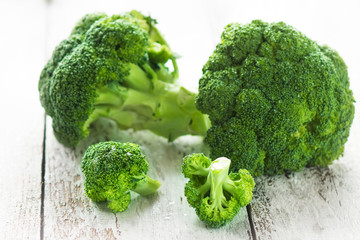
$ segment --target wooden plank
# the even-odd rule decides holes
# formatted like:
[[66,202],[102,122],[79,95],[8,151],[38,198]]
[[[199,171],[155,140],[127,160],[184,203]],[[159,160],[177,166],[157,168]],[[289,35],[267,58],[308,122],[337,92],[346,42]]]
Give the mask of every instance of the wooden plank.
[[[360,196],[360,191],[358,187],[360,183],[360,164],[358,160],[359,153],[360,121],[360,115],[356,112],[348,141],[345,146],[345,152],[343,157],[332,165],[325,169],[311,168],[288,176],[264,177],[257,179],[257,186],[252,205],[255,229],[258,239],[356,239],[360,234],[358,226],[360,219],[360,204],[358,200]],[[360,86],[359,82],[360,72],[358,66],[360,62],[358,57],[360,49],[353,40],[358,38],[358,33],[353,31],[352,23],[360,21],[358,15],[349,14],[342,19],[343,27],[335,37],[330,39],[333,43],[334,48],[338,49],[348,66],[350,85],[356,100],[360,97]],[[355,110],[360,108],[359,101],[355,105]],[[352,6],[351,10],[356,9],[355,4],[348,4]],[[340,39],[338,35],[348,37]]]
[[[312,168],[306,169],[298,173],[293,173],[287,176],[262,177],[257,178],[257,183],[252,204],[252,213],[257,239],[357,239],[360,234],[358,226],[360,222],[360,190],[358,187],[360,184],[360,164],[358,160],[359,153],[359,149],[358,145],[360,133],[360,117],[357,113],[353,122],[349,139],[345,146],[344,156],[326,168]],[[353,93],[358,96],[359,82],[352,82],[353,89],[357,90]],[[357,80],[356,76],[360,76],[359,72],[354,72],[353,77]],[[357,102],[355,108],[359,109],[360,105]]]
[[253,217],[256,233],[259,239],[354,239],[358,237],[360,233],[358,226],[359,221],[360,205],[357,200],[360,196],[360,191],[356,188],[360,182],[360,169],[358,164],[354,165],[347,159],[342,159],[341,161],[327,168],[315,168],[307,169],[299,173],[290,174],[290,176],[264,177],[258,179],[256,190],[252,204]]
[[[184,137],[172,143],[168,143],[165,139],[156,136],[149,132],[143,131],[136,132],[130,131],[119,131],[112,122],[105,120],[96,124],[91,136],[74,149],[65,148],[55,140],[50,130],[47,132],[46,151],[46,180],[45,209],[45,224],[44,235],[46,239],[121,239],[139,239],[143,237],[150,239],[192,239],[196,237],[207,239],[251,239],[251,235],[246,210],[242,209],[233,222],[223,228],[215,230],[206,228],[198,219],[194,211],[188,204],[183,194],[184,185],[186,181],[181,173],[182,158],[187,154],[204,150],[200,137]],[[91,144],[109,139],[124,142],[129,141],[134,142],[142,146],[150,165],[149,177],[150,176],[163,182],[158,194],[146,198],[133,194],[134,197],[128,209],[122,213],[114,214],[107,209],[105,204],[97,204],[92,202],[83,194],[83,177],[80,166],[81,158],[87,146]]]
[[38,99],[37,83],[44,60],[44,42],[45,36],[44,11],[45,3],[39,0],[17,1],[0,1],[0,17],[1,27],[0,50],[1,54],[0,61],[0,107],[1,111],[0,126],[0,174],[1,178],[0,187],[2,194],[0,201],[0,239],[40,239],[40,233],[41,163],[44,131],[44,115]]
[[[95,125],[95,130],[89,138],[73,149],[65,148],[57,142],[52,133],[49,126],[46,138],[46,166],[44,210],[44,239],[191,239],[195,238],[220,239],[251,239],[251,234],[246,209],[242,209],[232,223],[222,229],[216,230],[206,228],[198,219],[194,210],[189,206],[183,193],[186,180],[181,173],[182,158],[185,154],[202,150],[203,146],[200,138],[186,137],[171,143],[148,132],[118,131],[112,122],[104,121]],[[136,1],[119,5],[118,1],[107,1],[99,7],[98,1],[75,1],[52,1],[49,14],[49,49],[53,48],[57,43],[68,35],[75,22],[85,13],[97,11],[104,11],[111,14],[137,9],[158,19],[160,28],[175,51],[181,53],[182,57],[178,62],[181,69],[182,82],[188,87],[196,89],[202,65],[211,50],[212,45],[205,44],[201,41],[194,41],[189,35],[195,36],[211,37],[207,23],[201,10],[203,3],[194,1],[174,2],[171,8],[178,11],[165,11],[161,6],[168,3],[164,1],[157,3],[146,1]],[[150,164],[149,176],[161,180],[163,184],[158,194],[146,198],[134,195],[131,205],[125,212],[116,214],[110,212],[104,204],[96,204],[92,202],[83,194],[83,178],[80,167],[80,160],[86,147],[93,143],[110,139],[115,140],[136,142],[142,146]],[[187,18],[183,18],[184,11],[188,13]],[[184,29],[184,26],[191,26],[195,28]],[[48,117],[48,127],[52,120]],[[183,29],[187,34],[178,30]],[[66,14],[67,18],[61,18]]]
[[[251,204],[252,215],[257,239],[357,239],[359,235],[358,225],[360,221],[360,205],[357,200],[360,196],[360,192],[357,187],[360,183],[359,175],[360,171],[358,143],[360,134],[359,128],[360,120],[357,113],[352,129],[350,138],[346,146],[346,151],[343,157],[328,168],[324,169],[312,168],[288,176],[264,177],[258,178],[254,198]],[[349,0],[344,2],[328,1],[309,1],[293,2],[277,0],[273,1],[246,1],[227,1],[209,1],[207,7],[208,19],[213,27],[214,36],[220,36],[224,26],[230,22],[247,23],[254,19],[260,19],[271,22],[276,21],[283,21],[294,26],[313,39],[337,49],[348,65],[349,74],[355,99],[360,99],[360,87],[359,82],[360,72],[358,67],[360,50],[356,41],[359,36],[358,32],[353,31],[355,25],[360,19],[356,13],[360,6],[358,1]],[[333,18],[334,15],[341,15],[342,17]],[[305,12],[307,17],[302,17]],[[360,106],[357,102],[356,109]]]
[[343,201],[350,197],[353,198],[354,194],[346,191],[344,196],[338,196],[338,190],[337,179],[334,179],[334,173],[328,169],[311,169],[292,175],[288,180],[283,176],[280,178],[265,178],[258,182],[257,188],[252,205],[255,229],[258,239],[354,239],[359,233],[357,228],[353,223],[358,221],[358,216],[353,214],[359,210],[359,205],[344,205]]
[[[151,239],[169,238],[168,239],[201,237],[227,239],[250,238],[250,232],[245,210],[228,227],[218,230],[204,229],[182,195],[182,189],[185,181],[179,173],[182,155],[202,148],[196,143],[193,149],[189,148],[196,139],[183,139],[172,145],[148,133],[116,132],[108,133],[106,123],[97,125],[99,133],[97,138],[92,137],[75,149],[66,149],[56,142],[51,132],[47,133],[47,153],[45,209],[45,223],[44,236],[50,239],[73,238],[113,238],[137,239],[146,235]],[[233,1],[225,1],[234,5],[230,9],[220,1],[183,1],[172,6],[177,11],[165,11],[161,6],[167,2],[136,1],[121,3],[106,1],[101,5],[96,1],[65,1],[54,1],[50,10],[49,49],[51,49],[69,33],[75,21],[85,13],[95,11],[114,13],[137,9],[158,18],[161,28],[174,49],[183,56],[179,61],[182,79],[185,85],[196,88],[202,65],[212,50],[224,25],[230,21],[248,22],[255,17],[270,21],[284,20],[294,25],[309,35],[329,44],[340,51],[346,62],[350,62],[349,71],[352,77],[360,77],[355,67],[359,60],[353,57],[353,48],[358,51],[355,36],[344,39],[336,39],[331,42],[325,41],[336,30],[338,37],[352,31],[356,14],[349,14],[335,23],[333,18],[326,13],[336,12],[339,6],[331,2],[321,14],[314,7],[310,12],[310,17],[303,19],[303,13],[309,10],[306,4],[296,5],[296,14],[292,15],[287,12],[292,6],[282,1],[276,1],[277,4],[262,2],[267,6],[259,9],[259,3],[237,3]],[[347,145],[347,151],[343,159],[327,169],[308,169],[288,177],[282,176],[270,178],[265,177],[259,178],[254,200],[252,204],[252,214],[258,239],[334,238],[343,236],[351,238],[357,234],[355,226],[359,223],[358,215],[359,206],[356,200],[360,196],[356,188],[358,183],[359,169],[356,163],[356,147],[349,147],[357,142],[360,131],[356,130],[351,141]],[[83,193],[80,166],[80,157],[88,144],[107,139],[130,140],[143,145],[151,166],[150,175],[158,178],[164,182],[159,194],[148,199],[136,197],[127,212],[116,214],[110,213],[104,205],[91,203]],[[314,19],[329,27],[313,28]],[[355,12],[354,1],[346,1]],[[326,25],[331,19],[334,24]],[[318,7],[322,6],[321,2],[316,2]],[[353,89],[358,89],[352,82]],[[346,7],[340,7],[344,12]],[[354,95],[359,96],[358,90]]]

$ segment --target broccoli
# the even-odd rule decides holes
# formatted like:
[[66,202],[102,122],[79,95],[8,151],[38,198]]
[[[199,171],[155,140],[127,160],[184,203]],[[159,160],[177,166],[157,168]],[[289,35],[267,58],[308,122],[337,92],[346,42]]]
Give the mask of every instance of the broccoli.
[[47,114],[53,118],[53,130],[56,138],[66,146],[74,146],[89,134],[89,126],[96,120],[101,117],[109,118],[115,121],[121,129],[147,129],[159,135],[167,138],[171,141],[180,136],[188,134],[194,134],[205,135],[209,125],[209,119],[199,112],[194,105],[195,94],[181,87],[177,87],[175,81],[178,77],[178,68],[176,62],[176,57],[156,27],[156,21],[150,17],[146,17],[137,11],[132,11],[124,14],[109,16],[103,13],[86,14],[76,25],[68,38],[62,41],[54,50],[51,58],[42,70],[38,85],[41,103]]
[[155,20],[134,11],[125,14],[109,16],[99,13],[86,15],[75,27],[69,38],[61,42],[42,71],[39,82],[40,100],[48,115],[53,118],[53,130],[58,140],[67,146],[74,146],[89,134],[89,125],[102,116],[113,119],[121,129],[147,129],[172,141],[180,136],[188,134],[204,136],[212,159],[224,156],[232,160],[230,172],[245,168],[254,176],[280,174],[291,171],[297,171],[310,166],[327,166],[342,155],[354,116],[354,99],[350,87],[346,64],[336,51],[326,46],[321,46],[294,28],[282,22],[271,23],[255,20],[245,25],[234,23],[227,25],[222,33],[221,40],[203,68],[203,74],[199,82],[199,91],[198,95],[175,85],[178,74],[175,55],[157,29]]
[[196,99],[196,106],[203,114],[208,114],[212,124],[205,139],[210,148],[210,158],[225,156],[232,159],[231,172],[245,167],[254,176],[263,174],[272,175],[285,173],[289,171],[298,171],[307,166],[326,166],[339,157],[344,152],[344,145],[347,140],[354,115],[354,98],[350,89],[346,65],[338,53],[327,46],[321,46],[294,28],[281,22],[271,24],[258,20],[245,25],[233,23],[226,26],[221,36],[221,40],[203,68],[203,75],[199,82],[199,93]]
[[190,179],[185,186],[185,195],[190,205],[194,207],[199,218],[209,226],[216,228],[223,226],[232,220],[240,210],[240,208],[249,204],[252,198],[252,194],[255,184],[254,180],[248,171],[244,169],[229,174],[229,169],[231,161],[223,156],[213,161],[207,157],[200,153],[195,153],[185,157],[182,168],[183,173],[185,177]]
[[146,175],[149,167],[144,155],[142,154],[139,146],[133,143],[124,143],[109,141],[92,145],[87,149],[82,159],[82,171],[85,177],[84,187],[86,195],[95,202],[108,202],[108,207],[114,212],[122,212],[126,210],[131,201],[130,190],[144,196],[155,193],[162,183],[153,179]]

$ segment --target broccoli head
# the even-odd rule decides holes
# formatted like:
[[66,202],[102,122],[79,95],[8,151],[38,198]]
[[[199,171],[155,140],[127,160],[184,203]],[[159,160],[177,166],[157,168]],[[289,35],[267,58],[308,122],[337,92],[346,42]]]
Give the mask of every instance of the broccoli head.
[[82,171],[85,177],[84,187],[86,195],[95,202],[108,202],[108,207],[114,212],[121,212],[126,210],[131,201],[130,190],[144,196],[155,193],[162,183],[149,177],[146,174],[148,170],[148,164],[138,145],[131,143],[124,143],[109,141],[99,143],[91,146],[87,149],[82,159]]
[[183,173],[185,177],[190,179],[185,188],[185,195],[190,205],[195,208],[196,213],[201,221],[205,222],[208,226],[216,228],[223,226],[232,220],[240,210],[240,208],[249,204],[252,198],[252,193],[255,183],[252,177],[248,171],[244,169],[229,174],[229,169],[231,161],[225,157],[221,157],[213,161],[202,154],[198,153],[194,153],[185,157],[182,168]]
[[85,15],[76,25],[68,38],[62,41],[54,50],[50,59],[42,70],[38,86],[42,105],[48,115],[52,117],[54,134],[59,141],[67,146],[73,146],[88,135],[90,124],[100,117],[110,118],[116,122],[120,128],[147,129],[170,140],[186,134],[196,134],[205,135],[209,124],[207,118],[200,113],[194,106],[195,94],[185,89],[176,86],[175,81],[178,76],[178,70],[174,53],[170,49],[167,43],[156,27],[156,21],[150,17],[147,17],[136,11],[124,14],[109,16],[103,13],[96,13]]
[[268,24],[258,19],[246,25],[235,23],[227,25],[222,33],[221,40],[203,68],[203,74],[199,83],[199,93],[196,99],[196,106],[201,112],[209,115],[212,126],[207,133],[205,141],[209,144],[212,158],[224,156],[232,159],[231,170],[246,169],[256,176],[264,173],[270,175],[279,174],[289,171],[298,171],[307,166],[326,166],[339,157],[344,152],[344,145],[347,140],[354,115],[354,98],[350,89],[346,65],[338,53],[327,46],[321,46],[294,28],[282,22]]

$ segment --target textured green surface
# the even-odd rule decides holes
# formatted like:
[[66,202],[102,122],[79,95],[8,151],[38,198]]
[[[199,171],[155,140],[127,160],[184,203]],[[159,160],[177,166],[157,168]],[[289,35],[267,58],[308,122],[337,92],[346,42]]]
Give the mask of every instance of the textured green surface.
[[[130,190],[135,191],[140,194],[148,195],[155,192],[161,183],[150,178],[146,174],[148,170],[148,164],[138,145],[131,143],[111,142],[103,142],[90,146],[86,151],[82,159],[82,171],[85,177],[84,185],[86,195],[94,201],[99,202],[107,201],[110,209],[115,212],[121,212],[126,210],[131,201]],[[148,181],[152,185],[147,185]]]
[[200,80],[199,93],[195,104],[201,112],[209,114],[212,124],[205,140],[210,145],[212,158],[225,156],[233,160],[231,170],[247,169],[254,175],[266,174],[271,175],[279,174],[289,171],[298,171],[307,166],[326,166],[343,154],[345,144],[354,115],[354,99],[350,89],[346,65],[337,52],[326,46],[319,45],[294,28],[282,22],[270,24],[257,20],[245,25],[234,23],[225,27],[221,40],[203,68],[203,75]]

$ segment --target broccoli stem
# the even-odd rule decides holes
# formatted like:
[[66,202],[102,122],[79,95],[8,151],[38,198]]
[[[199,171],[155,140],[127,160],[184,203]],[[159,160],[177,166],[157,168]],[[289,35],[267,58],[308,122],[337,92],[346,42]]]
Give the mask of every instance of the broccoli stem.
[[152,179],[146,175],[142,175],[144,176],[134,177],[135,182],[136,181],[138,181],[133,189],[131,190],[143,196],[146,196],[155,193],[157,190],[161,185],[160,181]]
[[215,209],[222,210],[227,204],[226,198],[224,194],[224,183],[228,182],[229,178],[228,174],[231,161],[226,158],[218,158],[212,162],[209,168],[209,174],[206,181],[204,185],[199,188],[199,192],[204,196],[209,195],[209,204]]
[[225,158],[222,157],[217,159],[211,163],[210,168],[210,174],[212,182],[210,192],[210,201],[212,202],[212,206],[217,209],[222,210],[223,208],[225,202],[226,204],[226,198],[224,194],[223,184],[229,179],[228,173],[229,175],[229,169],[231,161],[229,159]]
[[202,166],[196,165],[194,166],[189,166],[189,174],[200,176],[204,176],[202,177],[208,176],[209,172],[209,168],[204,167]]
[[168,83],[172,73],[166,73],[160,69],[154,70],[148,63],[141,66],[130,64],[130,74],[122,83],[113,82],[108,84],[108,86],[98,89],[98,97],[95,103],[95,109],[86,125],[86,127],[92,122],[100,117],[106,117],[115,121],[121,129],[125,129],[132,128],[136,130],[148,129],[158,135],[166,137],[170,142],[180,136],[191,134],[205,136],[206,132],[210,126],[210,120],[195,108],[195,94],[181,87],[177,89],[174,84]]

